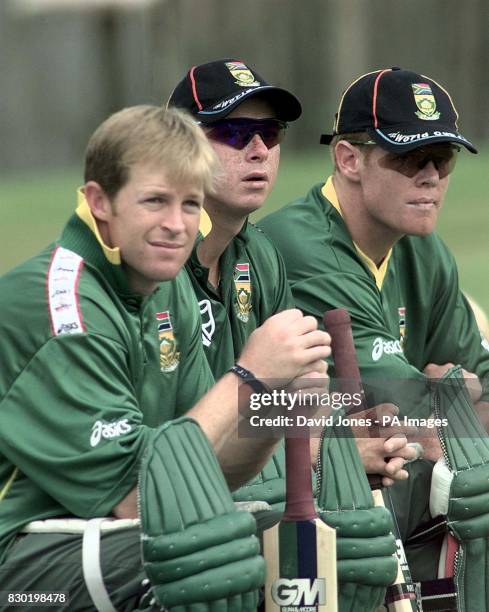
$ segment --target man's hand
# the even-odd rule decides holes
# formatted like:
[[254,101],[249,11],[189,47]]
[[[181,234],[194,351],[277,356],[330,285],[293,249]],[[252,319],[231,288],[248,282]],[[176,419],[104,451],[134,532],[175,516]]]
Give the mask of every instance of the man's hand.
[[298,309],[290,309],[277,314],[266,320],[264,324],[255,330],[249,338],[239,359],[239,364],[248,369],[259,379],[264,381],[270,388],[282,387],[296,378],[307,375],[314,371],[325,376],[327,367],[324,361],[331,353],[331,339],[328,333],[317,329],[317,322],[315,318],[310,316],[304,316]]
[[396,434],[395,436],[384,438],[360,438],[356,440],[359,453],[364,467],[367,474],[377,474],[382,476],[382,486],[391,486],[396,480],[406,480],[409,474],[404,468],[406,461],[417,459],[417,452],[415,448],[409,445],[406,436],[401,434]]
[[[301,388],[315,389],[325,384],[327,365],[323,360],[331,354],[330,335],[317,329],[317,321],[312,317],[304,317],[299,310],[291,309],[271,317],[251,334],[238,361],[242,367],[249,370],[259,379],[272,389],[284,389],[293,380],[304,375],[305,381],[296,384]],[[197,421],[213,446],[230,488],[237,488],[257,474],[269,458],[278,442],[276,437],[244,437],[238,435],[238,426],[249,414],[249,400],[244,393],[241,397],[238,391],[243,382],[233,374],[227,373],[187,414]]]
[[[477,375],[462,368],[462,372],[465,380],[465,384],[469,393],[472,402],[475,403],[480,399],[482,392],[482,387]],[[454,367],[454,364],[449,362],[445,364],[440,365],[432,363],[427,364],[423,371],[426,376],[431,379],[440,379],[450,368]]]
[[406,462],[417,458],[418,451],[408,444],[407,436],[413,436],[418,432],[416,427],[406,427],[387,422],[387,418],[397,416],[400,410],[394,404],[386,403],[377,406],[364,413],[354,414],[355,418],[367,417],[374,421],[379,421],[382,425],[372,428],[377,433],[376,437],[369,437],[365,427],[352,427],[356,437],[358,451],[367,474],[377,474],[382,476],[382,486],[390,486],[397,480],[404,480],[408,478],[408,472],[403,468]]

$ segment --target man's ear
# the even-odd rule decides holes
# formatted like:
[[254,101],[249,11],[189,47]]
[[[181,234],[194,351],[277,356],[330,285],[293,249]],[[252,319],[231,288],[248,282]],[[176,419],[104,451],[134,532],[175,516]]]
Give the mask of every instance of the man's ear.
[[84,192],[85,198],[92,214],[98,221],[106,221],[110,219],[112,215],[112,207],[111,202],[104,190],[96,181],[88,181],[84,186],[83,190]]
[[348,179],[357,183],[360,179],[358,173],[361,162],[361,152],[359,148],[345,140],[340,140],[335,147],[335,152],[336,166],[339,172]]

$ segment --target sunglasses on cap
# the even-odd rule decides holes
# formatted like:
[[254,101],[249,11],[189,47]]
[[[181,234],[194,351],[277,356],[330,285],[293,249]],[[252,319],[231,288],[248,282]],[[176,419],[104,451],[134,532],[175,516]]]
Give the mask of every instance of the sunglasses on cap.
[[258,134],[268,149],[272,148],[278,144],[283,140],[287,126],[285,122],[275,119],[230,118],[206,125],[209,129],[207,133],[208,138],[240,150],[247,146],[256,134]]
[[[393,170],[411,179],[430,162],[433,162],[438,172],[441,179],[449,175],[454,169],[460,147],[452,144],[441,143],[439,144],[433,144],[426,147],[419,147],[402,154],[388,153],[377,161],[379,166],[383,168]],[[367,141],[365,142],[348,140],[350,143],[356,145],[378,145],[373,141]]]

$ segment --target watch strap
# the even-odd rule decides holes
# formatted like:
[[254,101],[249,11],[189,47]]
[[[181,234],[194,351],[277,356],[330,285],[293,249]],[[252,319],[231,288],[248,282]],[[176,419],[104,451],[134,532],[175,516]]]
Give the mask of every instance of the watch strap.
[[257,393],[264,394],[262,393],[270,394],[270,389],[251,372],[245,368],[238,364],[237,363],[227,371],[233,373],[243,380],[243,382],[247,384]]

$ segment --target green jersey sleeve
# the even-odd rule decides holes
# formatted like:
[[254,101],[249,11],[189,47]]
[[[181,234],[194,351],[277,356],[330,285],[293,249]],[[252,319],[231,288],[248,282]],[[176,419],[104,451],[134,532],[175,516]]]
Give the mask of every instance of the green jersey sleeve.
[[0,442],[2,454],[28,478],[70,513],[80,517],[105,516],[136,485],[138,466],[152,430],[143,424],[142,413],[134,395],[125,365],[127,355],[123,347],[103,337],[86,334],[53,337],[36,353],[15,381],[0,406]]

